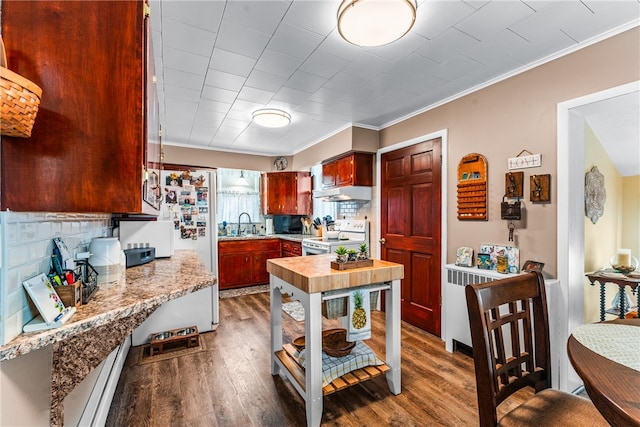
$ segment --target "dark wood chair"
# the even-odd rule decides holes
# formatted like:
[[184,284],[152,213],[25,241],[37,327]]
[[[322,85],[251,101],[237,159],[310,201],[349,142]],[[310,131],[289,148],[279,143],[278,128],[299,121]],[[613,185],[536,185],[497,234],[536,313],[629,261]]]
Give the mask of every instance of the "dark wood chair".
[[[476,378],[480,427],[495,426],[605,426],[609,425],[590,401],[578,396],[551,388],[551,365],[549,331],[547,307],[544,281],[540,273],[533,272],[486,283],[468,285],[465,290],[470,324]],[[524,387],[533,387],[536,393],[529,399],[506,414],[498,422],[496,407],[511,395]]]

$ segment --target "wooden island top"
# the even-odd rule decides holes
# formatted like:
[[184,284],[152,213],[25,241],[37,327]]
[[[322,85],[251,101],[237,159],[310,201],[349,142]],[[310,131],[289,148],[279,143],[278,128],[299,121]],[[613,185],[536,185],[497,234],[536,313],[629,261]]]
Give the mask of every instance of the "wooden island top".
[[404,265],[382,260],[374,259],[372,266],[343,270],[332,269],[330,263],[335,260],[335,254],[320,255],[271,259],[267,260],[267,271],[271,274],[307,293],[315,293],[348,288],[400,279],[404,278]]

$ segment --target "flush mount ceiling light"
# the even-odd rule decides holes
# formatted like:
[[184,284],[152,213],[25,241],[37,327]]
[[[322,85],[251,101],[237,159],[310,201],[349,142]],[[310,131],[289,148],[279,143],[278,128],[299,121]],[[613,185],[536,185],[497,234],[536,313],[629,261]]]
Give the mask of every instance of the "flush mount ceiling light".
[[338,9],[338,29],[340,34],[346,41],[359,46],[371,47],[384,45],[392,42],[404,36],[412,27],[415,21],[417,4],[415,0],[344,0]]
[[262,126],[275,128],[287,126],[291,120],[291,115],[283,110],[275,109],[261,109],[253,112],[252,117],[254,122]]

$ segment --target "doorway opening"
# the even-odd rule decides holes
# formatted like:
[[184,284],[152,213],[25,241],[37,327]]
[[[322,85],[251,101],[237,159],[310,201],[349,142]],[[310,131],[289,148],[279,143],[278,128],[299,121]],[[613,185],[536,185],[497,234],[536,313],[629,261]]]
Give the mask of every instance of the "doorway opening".
[[[585,135],[585,117],[580,108],[591,104],[595,104],[609,99],[635,93],[640,95],[640,82],[631,83],[581,97],[558,104],[557,111],[557,157],[558,191],[557,252],[558,278],[561,284],[562,304],[565,308],[561,314],[567,318],[561,319],[561,324],[566,326],[561,331],[560,342],[566,342],[572,330],[584,322],[584,284],[585,262],[584,207]],[[570,391],[581,385],[581,381],[569,363],[565,347],[561,347],[560,390]]]

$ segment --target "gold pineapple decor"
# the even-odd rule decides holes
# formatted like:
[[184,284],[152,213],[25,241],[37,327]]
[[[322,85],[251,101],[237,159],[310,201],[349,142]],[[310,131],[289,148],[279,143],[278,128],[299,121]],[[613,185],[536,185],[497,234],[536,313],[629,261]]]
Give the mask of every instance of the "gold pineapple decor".
[[357,329],[361,329],[366,326],[367,322],[366,313],[365,309],[363,307],[363,297],[361,291],[357,291],[353,293],[355,309],[354,307],[351,321],[354,328]]

